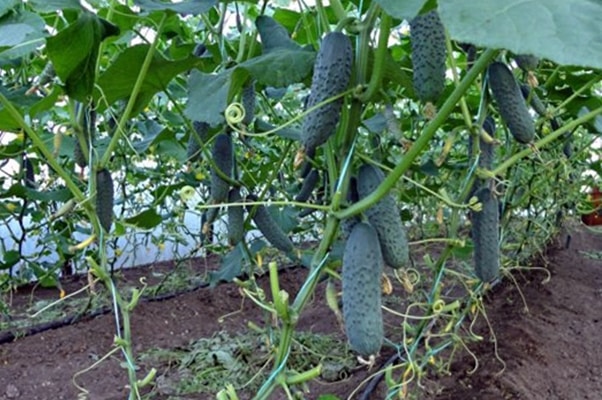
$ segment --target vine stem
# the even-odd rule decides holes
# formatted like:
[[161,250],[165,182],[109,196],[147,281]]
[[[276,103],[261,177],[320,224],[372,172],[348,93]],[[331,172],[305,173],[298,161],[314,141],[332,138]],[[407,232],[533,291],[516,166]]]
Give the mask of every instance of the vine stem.
[[345,219],[360,213],[385,196],[396,183],[403,173],[408,170],[418,155],[428,146],[430,141],[434,136],[438,129],[446,120],[470,86],[480,73],[486,68],[489,63],[496,55],[498,50],[488,49],[482,54],[455,89],[447,99],[436,116],[424,129],[421,135],[414,143],[400,162],[377,188],[374,192],[344,210],[334,212],[334,216],[339,219]]

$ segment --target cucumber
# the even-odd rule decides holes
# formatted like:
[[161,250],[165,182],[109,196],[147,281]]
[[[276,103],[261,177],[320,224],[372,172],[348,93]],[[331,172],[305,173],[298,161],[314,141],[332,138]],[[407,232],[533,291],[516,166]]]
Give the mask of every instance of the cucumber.
[[514,56],[514,59],[517,64],[522,70],[527,71],[531,71],[537,68],[539,63],[539,58],[535,56],[526,54],[520,54]]
[[243,107],[245,111],[245,116],[243,122],[246,126],[252,123],[255,117],[255,106],[256,100],[255,83],[254,79],[248,83],[248,84],[244,86],[242,91],[241,100]]
[[471,235],[474,246],[473,258],[474,262],[475,273],[478,278],[484,282],[490,282],[499,275],[500,263],[499,234],[499,206],[497,198],[488,186],[483,186],[476,191],[475,195],[482,204],[482,210],[478,212],[471,210]]
[[309,198],[316,187],[319,180],[319,173],[317,169],[312,169],[305,177],[299,193],[296,195],[294,200],[298,202],[306,202]]
[[354,226],[344,247],[342,274],[342,299],[344,323],[346,333],[351,349],[365,357],[376,354],[380,351],[383,342],[384,332],[381,304],[381,277],[383,270],[383,258],[376,230],[369,224],[361,222]]
[[189,136],[187,148],[187,157],[188,161],[192,162],[196,162],[200,161],[201,157],[201,149],[204,143],[209,139],[209,135],[210,125],[204,122],[200,121],[193,121],[193,130]]
[[96,128],[96,112],[93,107],[87,107],[80,103],[77,103],[76,112],[79,113],[79,129],[81,129],[83,140],[84,141],[83,146],[79,139],[79,135],[74,135],[74,150],[73,155],[75,162],[81,169],[88,165],[89,149],[90,143],[94,140]]
[[35,172],[33,164],[30,159],[30,158],[24,155],[22,160],[23,176],[23,183],[25,187],[30,188],[35,188],[36,184],[35,179]]
[[[254,208],[255,210],[252,219],[259,230],[264,236],[267,241],[273,246],[284,253],[289,254],[294,250],[294,246],[291,240],[284,232],[278,224],[272,217],[266,207],[262,205],[255,206],[247,205],[247,210],[250,214]],[[257,201],[257,197],[253,195],[248,195],[247,198],[250,201]]]
[[97,190],[96,197],[96,211],[101,226],[105,231],[109,232],[112,224],[113,217],[114,195],[114,187],[112,177],[110,173],[107,169],[100,169],[96,175],[96,186]]
[[[315,60],[310,94],[305,108],[310,108],[334,96],[339,95],[346,90],[349,84],[353,59],[353,52],[351,42],[347,36],[339,32],[330,32],[324,38]],[[338,123],[344,99],[340,98],[310,112],[303,121],[301,140],[306,152],[311,153],[319,146],[326,142],[335,131]]]
[[546,107],[535,91],[531,89],[529,85],[522,83],[520,85],[520,89],[524,99],[528,102],[538,115],[545,117],[547,116],[547,112]]
[[[409,265],[409,250],[407,237],[398,207],[392,195],[388,193],[380,200],[369,208],[364,213],[370,223],[376,230],[380,243],[384,260],[386,264],[393,268],[401,268]],[[357,190],[360,199],[365,198],[375,190],[385,178],[383,173],[380,169],[368,164],[364,164],[359,169],[357,181]]]
[[518,84],[511,70],[504,64],[500,62],[494,62],[489,65],[487,74],[490,88],[493,96],[497,104],[499,113],[513,136],[519,142],[525,144],[532,142],[535,136],[535,129],[534,122],[530,114]]
[[[230,205],[227,210],[228,228],[227,234],[230,245],[234,246],[241,242],[244,236],[244,211],[243,206],[234,206]],[[242,199],[239,188],[234,188],[229,192],[228,199],[228,203],[240,203]]]
[[[212,156],[216,167],[225,175],[229,177],[231,176],[233,165],[233,146],[231,136],[222,132],[221,134],[216,135],[212,150]],[[224,202],[227,198],[230,187],[229,183],[220,177],[214,168],[211,169],[211,196],[215,204]]]
[[410,36],[412,56],[413,72],[413,84],[415,92],[420,100],[424,102],[435,102],[444,90],[445,84],[446,60],[447,52],[445,38],[445,29],[437,11],[431,11],[427,13],[417,16],[410,21]]

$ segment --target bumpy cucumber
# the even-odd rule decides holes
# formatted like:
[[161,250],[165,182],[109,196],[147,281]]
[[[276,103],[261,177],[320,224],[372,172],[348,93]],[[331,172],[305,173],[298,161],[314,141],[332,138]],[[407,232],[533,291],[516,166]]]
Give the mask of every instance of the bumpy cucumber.
[[112,224],[113,216],[114,194],[114,187],[112,177],[110,173],[107,169],[102,169],[97,172],[96,177],[96,186],[97,190],[96,197],[96,210],[100,224],[105,231],[109,232]]
[[299,192],[295,197],[295,201],[300,202],[304,202],[308,200],[316,186],[319,180],[319,173],[317,169],[312,169],[305,177],[303,183]]
[[193,121],[193,127],[194,129],[189,136],[187,150],[187,159],[191,162],[196,162],[200,160],[201,156],[201,148],[204,143],[208,140],[209,136],[210,125],[204,122],[198,121]]
[[[393,268],[401,268],[408,265],[409,261],[409,250],[407,236],[403,225],[398,207],[392,195],[389,193],[380,200],[364,212],[370,223],[377,231],[385,263]],[[384,179],[384,175],[381,170],[371,165],[365,164],[359,168],[357,183],[357,189],[360,199],[366,197],[374,191]]]
[[[315,60],[311,89],[306,108],[310,108],[332,97],[340,94],[346,90],[350,80],[353,57],[352,45],[348,37],[339,32],[331,32],[324,37]],[[301,139],[307,154],[311,153],[317,147],[326,142],[334,132],[339,121],[343,100],[340,98],[310,112],[304,119]]]
[[530,114],[518,84],[511,70],[504,64],[500,62],[494,62],[488,66],[488,79],[492,94],[497,104],[499,112],[502,118],[513,136],[518,142],[526,144],[531,142],[534,138],[535,134],[535,129],[534,122]]
[[443,91],[445,86],[446,54],[445,29],[436,10],[430,12],[415,17],[410,23],[410,36],[412,52],[413,76],[413,85],[416,93],[419,99],[424,102],[435,102]]
[[482,211],[471,211],[471,235],[474,245],[474,251],[473,255],[475,271],[478,278],[485,282],[490,282],[498,276],[500,265],[499,232],[499,209],[498,200],[489,187],[484,186],[476,191],[475,195],[482,204]]
[[243,122],[246,126],[252,123],[255,117],[255,106],[256,98],[255,85],[255,81],[253,80],[243,87],[241,98],[242,104],[245,112],[245,116]]
[[33,164],[30,159],[26,156],[24,156],[22,162],[23,170],[24,174],[23,175],[23,179],[25,187],[30,188],[34,188],[36,184],[35,179],[35,173]]
[[[244,210],[242,206],[228,206],[227,214],[228,222],[228,238],[230,245],[235,246],[244,238]],[[240,203],[242,199],[239,188],[234,188],[229,192],[228,199],[228,203]]]
[[528,101],[532,108],[541,116],[546,116],[547,112],[546,107],[535,91],[531,89],[529,85],[522,83],[520,85],[521,92],[525,101]]
[[343,258],[342,281],[342,301],[345,330],[352,350],[365,357],[378,353],[382,347],[384,333],[381,303],[381,277],[383,270],[383,258],[376,230],[369,224],[361,222],[355,225],[345,245]]
[[531,55],[523,54],[519,54],[521,55],[516,55],[515,54],[514,59],[519,67],[524,70],[527,71],[531,71],[537,68],[539,63],[539,58],[535,56]]
[[[294,246],[292,242],[278,224],[272,217],[266,207],[262,205],[256,206],[247,206],[247,211],[251,213],[254,207],[256,209],[252,219],[259,230],[264,236],[266,240],[276,248],[281,251],[288,254],[294,250]],[[246,197],[250,201],[257,201],[257,197],[253,195],[250,195]]]
[[[216,167],[225,175],[230,178],[233,166],[233,146],[231,137],[227,134],[221,133],[215,137],[215,139],[212,150],[212,156]],[[211,173],[211,197],[215,203],[219,203],[224,202],[227,198],[230,187],[229,183],[222,179],[218,174],[215,169],[212,168]]]

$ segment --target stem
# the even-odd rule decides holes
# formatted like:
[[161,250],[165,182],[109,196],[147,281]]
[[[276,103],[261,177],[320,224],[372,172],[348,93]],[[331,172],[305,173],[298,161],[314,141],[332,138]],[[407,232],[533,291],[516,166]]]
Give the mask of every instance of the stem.
[[374,62],[372,72],[368,86],[364,93],[358,98],[362,102],[368,102],[380,88],[383,74],[385,61],[384,60],[388,47],[388,43],[391,26],[391,18],[386,12],[381,12],[381,20],[378,46],[374,54]]
[[411,166],[415,158],[426,148],[438,129],[445,121],[463,95],[477,77],[497,54],[497,50],[487,49],[479,58],[463,79],[442,106],[436,117],[425,127],[422,134],[411,147],[402,160],[376,189],[376,190],[366,197],[344,210],[335,213],[336,218],[343,219],[356,215],[366,209],[386,195],[390,189],[394,186],[403,173],[407,171]]

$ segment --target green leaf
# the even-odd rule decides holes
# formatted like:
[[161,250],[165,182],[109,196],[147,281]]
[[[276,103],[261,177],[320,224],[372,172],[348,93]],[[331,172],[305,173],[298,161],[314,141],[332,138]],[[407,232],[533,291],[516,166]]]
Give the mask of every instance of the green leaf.
[[311,73],[313,66],[316,52],[304,50],[293,50],[284,48],[280,48],[263,55],[250,59],[240,64],[240,67],[245,69],[259,82],[267,86],[282,87],[300,82],[306,78]]
[[190,73],[188,84],[188,91],[189,97],[187,106],[185,112],[186,116],[192,120],[201,121],[205,122],[212,126],[220,125],[225,121],[224,116],[224,112],[232,97],[242,85],[246,77],[246,74],[241,74],[242,71],[236,68],[220,71],[222,72],[215,74],[208,74],[195,70]]
[[[98,104],[106,103],[110,105],[121,99],[127,99],[131,94],[143,63],[150,48],[150,45],[139,45],[125,49],[117,59],[98,80],[101,91],[95,92],[95,98],[99,100],[103,96],[102,101],[97,101]],[[155,53],[143,82],[133,110],[134,115],[143,110],[152,97],[158,92],[165,90],[174,77],[197,66],[203,61],[193,56],[179,60],[168,60],[159,54]]]
[[8,269],[12,267],[18,263],[20,259],[20,255],[18,251],[14,250],[9,250],[5,252],[4,251],[3,262],[0,262],[0,269]]
[[53,37],[47,39],[47,49],[49,57],[57,74],[65,84],[65,91],[72,98],[84,102],[93,90],[95,78],[96,63],[100,43],[107,37],[118,33],[118,28],[93,14],[88,12],[83,12],[76,21]]
[[45,35],[45,23],[43,19],[36,14],[28,12],[23,12],[18,14],[12,14],[0,20],[0,48],[6,47],[0,51],[0,65],[4,65],[15,59],[26,55],[32,52],[43,43]]
[[518,54],[530,54],[551,60],[562,65],[575,65],[602,68],[602,25],[599,20],[602,13],[602,2],[589,0],[482,0],[475,2],[468,2],[464,0],[439,0],[439,11],[443,22],[453,39],[485,47],[506,49]]
[[0,17],[4,16],[8,13],[14,8],[22,2],[19,0],[0,0]]
[[140,229],[151,229],[159,225],[162,221],[162,217],[156,213],[155,209],[148,209],[136,215],[126,219],[123,221],[127,224],[132,225]]
[[193,0],[177,2],[177,3],[166,1],[168,2],[157,0],[135,0],[134,3],[140,7],[142,15],[152,11],[170,11],[182,14],[189,14],[196,15],[204,13],[208,11],[217,4],[217,0]]
[[[419,12],[427,0],[406,0],[402,1],[396,0],[375,0],[383,9],[389,15],[394,18],[403,19],[411,19],[415,17]],[[468,1],[467,4],[471,4]]]
[[28,3],[35,10],[43,13],[52,12],[59,10],[70,9],[81,9],[81,6],[79,0],[29,0]]
[[301,48],[298,44],[291,39],[288,32],[285,28],[272,18],[261,14],[255,21],[257,29],[261,39],[263,52],[267,53],[274,50],[279,49],[300,50]]
[[217,271],[211,271],[209,274],[209,283],[212,288],[222,281],[229,282],[241,275],[244,256],[244,251],[243,244],[240,243],[227,253],[222,259],[220,269]]

